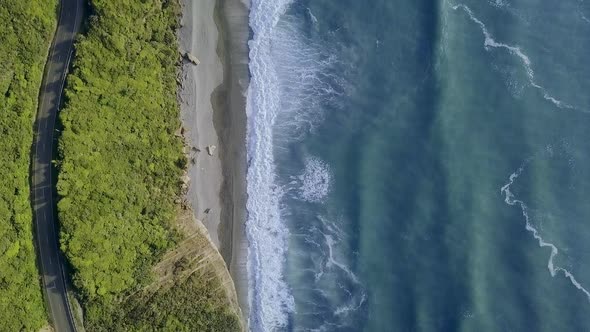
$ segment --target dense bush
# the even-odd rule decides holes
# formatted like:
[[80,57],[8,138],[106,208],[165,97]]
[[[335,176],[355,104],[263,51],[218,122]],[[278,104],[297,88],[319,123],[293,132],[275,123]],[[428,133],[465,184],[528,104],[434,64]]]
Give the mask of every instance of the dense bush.
[[59,144],[60,155],[58,189],[60,199],[58,204],[62,247],[75,270],[74,282],[88,300],[111,300],[123,292],[139,285],[158,258],[175,240],[170,227],[175,215],[174,199],[178,196],[179,180],[184,162],[181,141],[173,135],[179,126],[175,76],[178,57],[175,40],[177,6],[175,2],[93,0],[94,14],[88,34],[77,43],[73,74],[68,77],[66,108],[59,115],[64,129]]
[[[140,301],[130,295],[139,293],[151,280],[152,268],[165,251],[177,244],[180,237],[173,227],[177,211],[175,201],[180,195],[180,178],[186,163],[180,139],[174,134],[180,126],[178,105],[176,100],[178,53],[176,35],[180,8],[177,1],[143,0],[92,0],[92,14],[88,33],[77,42],[73,73],[68,78],[66,93],[66,106],[59,116],[64,129],[59,144],[58,212],[61,225],[61,245],[74,270],[74,282],[83,302],[86,328],[93,331],[148,330],[156,326],[169,327],[176,331],[191,330],[195,320],[220,327],[228,321],[219,317],[226,312],[211,295],[199,298],[203,294],[207,295],[206,284],[195,283],[176,285],[168,291]],[[131,308],[140,308],[143,316],[131,315]],[[194,317],[195,310],[201,313],[201,317]]]
[[0,5],[0,152],[1,177],[0,186],[0,331],[33,331],[39,329],[46,321],[46,317],[35,258],[35,250],[33,245],[32,212],[29,197],[29,177],[30,151],[33,140],[33,125],[44,65],[56,22],[56,0],[37,0],[33,1],[11,0],[1,0]]

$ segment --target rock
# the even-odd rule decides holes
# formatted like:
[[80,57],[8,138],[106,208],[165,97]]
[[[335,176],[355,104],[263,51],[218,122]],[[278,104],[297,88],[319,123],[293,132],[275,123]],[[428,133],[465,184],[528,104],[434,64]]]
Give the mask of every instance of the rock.
[[205,209],[204,212],[205,214],[209,214],[209,213],[211,209],[209,208]]
[[184,174],[181,178],[182,183],[186,185],[187,184],[190,182],[190,178],[189,176],[185,174],[185,176]]
[[207,146],[207,151],[210,156],[213,156],[214,152],[215,151],[217,147],[214,145],[209,145],[211,146]]
[[175,132],[175,136],[178,137],[184,137],[185,135],[186,130],[185,130],[184,126],[182,126],[177,130]]
[[192,54],[188,52],[185,52],[184,56],[187,60],[195,65],[199,65],[200,63],[199,59],[195,56]]

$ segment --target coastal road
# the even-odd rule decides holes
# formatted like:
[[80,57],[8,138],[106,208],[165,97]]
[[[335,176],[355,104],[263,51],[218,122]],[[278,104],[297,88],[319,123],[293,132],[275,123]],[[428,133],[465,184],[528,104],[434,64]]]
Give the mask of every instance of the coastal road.
[[83,14],[83,0],[61,0],[58,25],[49,53],[49,57],[45,69],[44,78],[39,97],[39,107],[34,128],[35,138],[32,154],[31,179],[31,185],[37,244],[44,291],[50,315],[52,325],[57,332],[75,331],[75,327],[68,298],[66,292],[66,285],[64,269],[64,260],[59,249],[55,212],[56,208],[53,196],[56,179],[52,171],[52,160],[54,148],[54,133],[55,123],[66,75],[73,50],[74,39],[80,27]]

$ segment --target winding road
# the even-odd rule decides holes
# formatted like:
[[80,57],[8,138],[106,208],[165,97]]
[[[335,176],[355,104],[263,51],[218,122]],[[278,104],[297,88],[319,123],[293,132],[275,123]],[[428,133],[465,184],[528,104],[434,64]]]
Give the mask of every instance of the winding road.
[[58,25],[45,68],[44,78],[39,97],[39,107],[34,128],[35,136],[33,151],[31,172],[32,196],[39,259],[45,296],[54,329],[58,332],[76,331],[66,289],[64,260],[59,249],[59,240],[56,223],[56,203],[53,199],[56,179],[52,173],[52,160],[54,148],[54,139],[55,123],[67,72],[73,49],[74,38],[79,30],[83,16],[83,0],[61,0]]

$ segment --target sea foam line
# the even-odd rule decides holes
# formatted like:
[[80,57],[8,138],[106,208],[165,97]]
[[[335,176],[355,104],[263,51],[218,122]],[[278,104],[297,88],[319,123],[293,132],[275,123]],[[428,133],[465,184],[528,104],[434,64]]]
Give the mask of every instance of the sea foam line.
[[466,12],[471,20],[479,26],[485,38],[484,43],[484,48],[489,51],[490,48],[500,48],[508,50],[512,54],[516,55],[522,62],[526,71],[529,82],[533,87],[541,91],[543,94],[544,99],[548,100],[561,109],[577,110],[585,113],[589,113],[588,111],[580,110],[550,95],[548,91],[543,87],[535,82],[535,76],[530,59],[522,50],[519,46],[515,46],[502,43],[496,41],[488,30],[485,24],[473,14],[472,10],[467,6],[463,4],[453,5],[451,9],[456,10],[461,9]]
[[247,265],[248,271],[250,316],[249,321],[250,329],[254,331],[271,331],[284,330],[288,322],[288,314],[294,310],[294,300],[288,287],[283,278],[283,269],[287,244],[288,232],[281,217],[280,202],[284,192],[276,183],[276,174],[273,150],[274,146],[273,129],[280,107],[279,92],[277,88],[279,80],[271,54],[273,33],[281,17],[291,4],[292,0],[253,0],[251,4],[249,22],[254,35],[249,43],[251,80],[248,88],[246,105],[247,123],[247,157],[248,161],[247,180],[247,188],[248,198],[246,204],[248,215],[246,223],[246,232],[249,244]]
[[527,206],[523,201],[516,199],[510,189],[511,186],[523,171],[527,162],[518,169],[518,170],[510,175],[508,183],[501,188],[501,192],[505,194],[505,201],[508,205],[520,207],[525,218],[526,225],[525,227],[528,232],[532,233],[533,237],[537,240],[540,247],[547,247],[551,249],[551,253],[547,265],[549,271],[552,277],[554,277],[560,272],[579,290],[581,290],[586,296],[590,303],[590,293],[581,283],[577,281],[574,275],[566,269],[555,265],[554,262],[554,258],[558,255],[559,251],[557,247],[553,244],[544,240],[541,236],[536,228],[531,224]]

